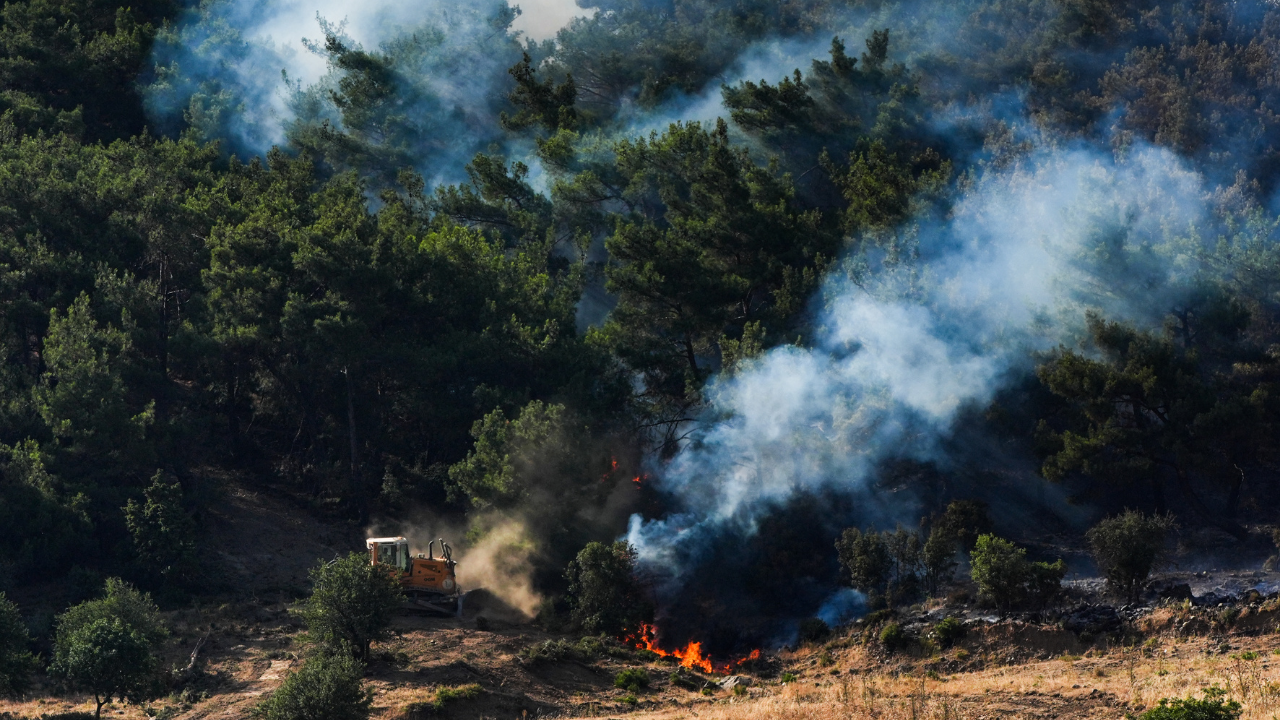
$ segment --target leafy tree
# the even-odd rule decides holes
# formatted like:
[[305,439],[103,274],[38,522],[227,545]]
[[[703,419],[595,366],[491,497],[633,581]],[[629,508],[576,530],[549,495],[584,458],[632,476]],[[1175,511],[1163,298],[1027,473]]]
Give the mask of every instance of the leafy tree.
[[56,619],[55,658],[50,672],[92,693],[97,703],[97,714],[100,715],[102,705],[117,697],[136,702],[151,697],[156,689],[157,649],[168,633],[156,607],[149,597],[115,578],[106,581],[105,597],[75,605]]
[[82,628],[102,620],[113,621],[119,620],[129,633],[137,633],[150,648],[156,648],[169,634],[158,609],[148,594],[141,592],[118,578],[108,578],[105,583],[103,597],[81,603],[68,609],[57,620],[57,637],[68,636]]
[[370,562],[367,554],[354,552],[312,569],[310,575],[313,586],[312,593],[299,612],[312,639],[323,644],[329,652],[347,654],[361,661],[368,661],[371,643],[386,636],[393,612],[403,603],[403,595],[398,582],[391,569]]
[[18,696],[24,693],[29,685],[29,678],[37,665],[36,659],[29,650],[30,642],[29,633],[16,605],[5,598],[4,593],[0,593],[0,696]]
[[1166,536],[1174,524],[1172,517],[1167,515],[1146,515],[1137,511],[1127,510],[1121,514],[1102,520],[1086,533],[1092,555],[1102,570],[1112,591],[1131,599],[1136,599],[1142,585],[1165,553]]
[[971,554],[971,575],[981,594],[1003,610],[1026,604],[1030,605],[1042,603],[1057,593],[1066,570],[1065,564],[1061,559],[1053,563],[1031,562],[1026,559],[1026,551],[1009,541],[990,534],[980,535]]
[[182,504],[182,487],[176,482],[167,482],[162,471],[153,476],[151,485],[144,491],[145,502],[141,504],[132,499],[123,507],[126,524],[133,538],[135,550],[144,565],[167,579],[180,582],[188,577],[195,564],[194,524]]
[[363,720],[369,717],[373,697],[371,691],[363,690],[362,681],[364,666],[358,661],[345,655],[321,654],[307,660],[299,670],[289,675],[277,689],[254,709],[252,717],[270,720]]
[[856,528],[847,528],[836,543],[839,559],[855,588],[869,595],[873,603],[895,604],[912,599],[919,593],[922,568],[921,563],[921,544],[919,535],[900,526],[893,532],[862,531]]
[[573,131],[578,123],[578,114],[574,106],[577,99],[577,89],[571,74],[567,76],[564,82],[558,85],[550,78],[541,83],[537,81],[530,56],[526,51],[521,61],[508,70],[517,83],[508,97],[512,104],[519,108],[519,112],[513,116],[502,113],[499,120],[506,129],[521,131],[537,124],[553,133],[562,128]]
[[892,563],[888,548],[881,534],[872,530],[865,532],[857,528],[847,528],[837,541],[836,546],[841,564],[849,576],[853,587],[865,593],[879,593],[887,584],[891,575]]
[[592,542],[585,546],[567,568],[572,619],[587,632],[617,635],[637,631],[642,624],[652,620],[653,610],[636,576],[636,552],[627,542],[618,541],[611,544]]
[[[1224,312],[1193,313],[1171,325],[1169,334],[1145,333],[1123,323],[1110,322],[1092,313],[1086,316],[1090,341],[1102,357],[1097,359],[1065,349],[1037,370],[1041,380],[1054,394],[1068,401],[1077,414],[1074,425],[1057,432],[1046,422],[1043,431],[1053,449],[1043,467],[1046,477],[1058,480],[1076,471],[1106,483],[1144,482],[1158,513],[1166,509],[1165,486],[1172,483],[1192,513],[1239,537],[1244,531],[1231,517],[1243,477],[1239,467],[1257,463],[1257,453],[1269,445],[1263,436],[1253,433],[1268,427],[1266,397],[1231,377],[1234,357],[1241,361],[1257,357],[1238,339],[1249,318],[1227,302]],[[1225,512],[1208,507],[1202,493],[1223,487],[1230,488]]]
[[116,484],[127,483],[140,466],[152,458],[151,449],[146,443],[147,428],[154,422],[154,402],[132,403],[124,379],[127,356],[131,351],[131,342],[125,333],[112,326],[100,327],[93,317],[88,296],[82,293],[64,315],[53,310],[43,352],[47,369],[42,384],[34,389],[36,406],[55,437],[66,444],[68,470],[104,475]]
[[95,717],[101,717],[101,707],[114,698],[141,701],[154,696],[157,660],[144,636],[119,619],[101,618],[65,634],[59,632],[54,661],[50,668],[50,672],[93,694],[96,704]]
[[714,356],[718,341],[727,334],[736,336],[749,321],[781,329],[807,290],[801,279],[823,265],[834,249],[834,238],[820,227],[818,213],[802,211],[794,202],[789,180],[753,163],[746,151],[731,146],[726,125],[722,120],[712,129],[696,123],[673,124],[665,133],[616,145],[617,168],[630,212],[621,218],[606,243],[611,259],[604,272],[608,288],[619,300],[605,324],[588,335],[590,342],[608,349],[644,381],[640,399],[668,443],[691,407],[699,403],[699,388],[718,361]]

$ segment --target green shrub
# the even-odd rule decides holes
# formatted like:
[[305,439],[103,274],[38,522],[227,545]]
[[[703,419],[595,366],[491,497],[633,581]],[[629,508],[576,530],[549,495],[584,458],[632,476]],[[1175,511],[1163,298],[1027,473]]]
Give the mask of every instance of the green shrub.
[[386,568],[373,565],[365,553],[352,552],[348,555],[313,568],[310,573],[313,591],[299,612],[312,639],[323,644],[329,652],[345,652],[363,661],[368,661],[371,643],[386,635],[394,611],[402,605],[404,598],[398,582]]
[[898,623],[889,623],[879,632],[879,640],[884,647],[890,650],[897,650],[905,646],[908,640],[906,635]]
[[96,714],[100,715],[102,705],[116,697],[135,702],[152,698],[158,690],[156,649],[168,633],[160,617],[158,609],[150,598],[117,578],[107,580],[105,597],[76,605],[57,618],[55,640],[55,656],[49,672],[94,695],[97,705]]
[[951,646],[957,640],[964,636],[966,632],[965,626],[958,619],[951,617],[947,617],[935,625],[932,631],[932,635],[941,647],[946,648]]
[[1174,525],[1172,517],[1167,515],[1148,515],[1135,511],[1127,511],[1119,515],[1103,520],[1088,531],[1087,537],[1092,555],[1106,578],[1111,591],[1133,600],[1151,572],[1164,555],[1166,535]]
[[782,683],[790,683],[795,682],[797,678],[795,674],[788,672],[784,672],[780,678]]
[[534,662],[573,660],[588,663],[606,655],[621,659],[628,659],[633,656],[632,651],[606,642],[601,637],[587,636],[573,642],[563,639],[546,641],[526,647],[519,654],[525,661]]
[[638,698],[634,695],[630,694],[621,698],[621,702],[625,704],[634,706],[638,704]]
[[437,709],[441,709],[448,703],[457,701],[475,699],[484,691],[481,685],[473,683],[452,688],[442,688],[437,691],[433,704]]
[[798,635],[801,643],[815,643],[823,641],[830,634],[830,628],[824,620],[815,617],[805,619],[800,622]]
[[118,618],[100,618],[67,632],[59,632],[54,661],[50,669],[52,675],[62,678],[93,695],[96,703],[95,717],[100,717],[102,706],[114,698],[123,698],[135,702],[148,699],[154,695],[154,677],[157,661],[145,637]]
[[1166,699],[1160,700],[1157,706],[1139,715],[1139,720],[1237,720],[1242,714],[1242,707],[1238,702],[1216,698],[1194,699]]
[[650,679],[647,671],[637,668],[630,668],[622,671],[615,676],[614,685],[616,688],[628,690],[632,693],[638,692],[641,688],[645,688],[649,686]]
[[297,671],[288,676],[277,690],[254,709],[254,717],[263,720],[311,720],[319,717],[328,720],[368,720],[373,695],[363,689],[361,680],[364,668],[361,663],[345,654],[325,654],[310,659]]
[[971,555],[971,577],[978,586],[980,593],[1001,609],[1006,610],[1022,605],[1042,604],[1059,591],[1062,578],[1067,570],[1061,559],[1054,563],[1030,562],[1026,559],[1026,551],[1009,541],[989,534],[979,536]]
[[592,542],[582,549],[568,567],[566,574],[568,580],[572,619],[587,632],[618,635],[628,630],[636,630],[641,624],[651,620],[653,610],[635,576],[636,551],[627,543],[621,541],[610,544]]

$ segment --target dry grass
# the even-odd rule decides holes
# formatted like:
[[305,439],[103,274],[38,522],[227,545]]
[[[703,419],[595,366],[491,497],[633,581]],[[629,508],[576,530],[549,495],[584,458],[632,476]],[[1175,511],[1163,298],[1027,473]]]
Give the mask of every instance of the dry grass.
[[949,676],[845,674],[753,688],[750,697],[724,697],[710,703],[631,715],[638,720],[672,720],[697,716],[701,720],[829,720],[870,717],[879,720],[973,720],[1012,717],[1117,718],[1149,708],[1161,697],[1185,697],[1216,685],[1244,706],[1243,720],[1271,719],[1280,714],[1280,657],[1275,654],[1278,643],[1273,637],[1232,639],[1239,645],[1228,654],[1209,654],[1218,644],[1201,638],[1181,642],[1161,639],[1142,647],[1115,649],[1089,657],[1064,656],[1056,659]]

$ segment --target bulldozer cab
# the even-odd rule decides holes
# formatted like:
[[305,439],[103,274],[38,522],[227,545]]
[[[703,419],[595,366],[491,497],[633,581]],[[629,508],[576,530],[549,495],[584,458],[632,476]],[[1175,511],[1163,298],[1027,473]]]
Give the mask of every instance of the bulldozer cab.
[[370,553],[371,562],[382,564],[397,568],[401,572],[409,572],[411,559],[408,541],[402,537],[394,537],[392,538],[371,538],[366,541],[366,545]]

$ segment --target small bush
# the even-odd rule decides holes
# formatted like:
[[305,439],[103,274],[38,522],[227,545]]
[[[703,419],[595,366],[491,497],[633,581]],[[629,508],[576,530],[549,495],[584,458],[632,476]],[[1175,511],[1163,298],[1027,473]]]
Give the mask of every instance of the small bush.
[[1009,541],[986,533],[978,538],[971,556],[972,578],[979,588],[980,593],[1004,611],[1021,605],[1042,604],[1059,591],[1061,580],[1067,570],[1061,559],[1054,563],[1031,562],[1026,559],[1026,551]]
[[365,720],[369,717],[372,696],[362,688],[363,665],[347,655],[322,655],[309,660],[297,671],[288,676],[275,692],[255,708],[254,717],[260,720],[307,720],[311,718],[325,718],[329,720]]
[[614,687],[627,690],[632,693],[639,692],[641,688],[649,687],[650,679],[646,670],[635,668],[630,668],[622,671],[615,676]]
[[634,694],[630,694],[621,698],[621,702],[625,704],[634,706],[634,705],[638,704],[638,699]]
[[819,618],[814,617],[801,620],[799,627],[799,640],[803,643],[817,643],[822,641],[830,634],[830,629],[826,622]]
[[781,682],[785,684],[795,682],[797,678],[793,673],[788,672],[784,672],[781,676]]
[[932,633],[933,638],[937,641],[940,646],[945,648],[949,647],[957,640],[964,636],[966,632],[965,626],[958,620],[952,617],[947,617],[934,626]]
[[434,703],[437,708],[441,708],[448,703],[463,700],[467,700],[477,698],[483,692],[483,688],[478,684],[469,684],[452,688],[442,688],[437,691]]
[[1103,520],[1088,531],[1087,536],[1092,555],[1105,576],[1109,587],[1116,593],[1133,600],[1145,581],[1164,555],[1166,535],[1174,525],[1172,517],[1167,515],[1148,515],[1135,511],[1127,511],[1119,515]]
[[889,623],[880,631],[879,636],[880,643],[886,648],[892,651],[897,650],[905,646],[907,642],[907,637],[898,623]]
[[1166,699],[1160,700],[1157,706],[1139,715],[1139,720],[1236,720],[1243,714],[1240,703],[1219,698],[1191,699]]

